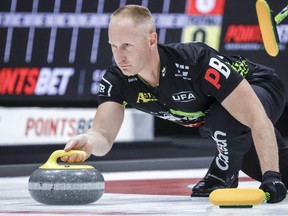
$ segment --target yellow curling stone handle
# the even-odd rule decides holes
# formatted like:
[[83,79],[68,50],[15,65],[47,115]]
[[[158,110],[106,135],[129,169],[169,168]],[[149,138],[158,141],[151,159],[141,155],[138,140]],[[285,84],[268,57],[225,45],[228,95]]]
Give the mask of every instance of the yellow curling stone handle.
[[94,167],[89,165],[76,165],[64,164],[62,165],[57,163],[57,159],[64,156],[70,156],[74,154],[80,154],[85,156],[86,158],[86,152],[78,150],[71,150],[67,152],[63,150],[55,150],[50,156],[46,163],[39,167],[41,169],[61,169],[70,170],[77,169],[94,169]]

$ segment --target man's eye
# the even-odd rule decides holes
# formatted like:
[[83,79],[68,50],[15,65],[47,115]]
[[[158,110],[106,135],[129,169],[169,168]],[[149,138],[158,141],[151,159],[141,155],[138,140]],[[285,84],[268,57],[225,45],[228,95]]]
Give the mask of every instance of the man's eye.
[[124,45],[123,43],[122,48],[127,48],[131,45],[127,43],[125,44]]

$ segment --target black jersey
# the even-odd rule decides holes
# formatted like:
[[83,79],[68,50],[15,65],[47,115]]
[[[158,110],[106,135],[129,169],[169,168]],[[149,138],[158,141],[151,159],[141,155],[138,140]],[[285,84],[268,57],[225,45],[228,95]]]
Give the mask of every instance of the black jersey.
[[158,49],[161,61],[159,84],[156,88],[152,87],[142,79],[139,75],[131,76],[125,76],[117,66],[113,67],[106,72],[101,81],[99,95],[99,104],[108,101],[113,101],[124,105],[128,105],[135,108],[158,117],[169,120],[184,126],[195,127],[199,126],[205,119],[205,113],[209,110],[209,106],[217,100],[220,104],[238,85],[245,78],[252,83],[257,83],[265,85],[265,77],[273,75],[273,70],[264,66],[253,63],[240,56],[223,56],[215,50],[202,43],[196,42],[192,43],[177,43],[165,45],[158,45]]

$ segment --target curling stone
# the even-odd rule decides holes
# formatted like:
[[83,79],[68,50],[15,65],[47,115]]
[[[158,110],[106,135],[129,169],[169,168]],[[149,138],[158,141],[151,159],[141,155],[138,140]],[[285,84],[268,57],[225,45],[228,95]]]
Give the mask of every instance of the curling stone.
[[101,198],[104,192],[105,184],[103,176],[99,171],[92,166],[88,165],[82,165],[58,164],[57,159],[65,155],[70,156],[75,153],[80,154],[87,154],[83,151],[73,150],[66,152],[63,150],[58,150],[53,152],[45,164],[44,164],[32,173],[29,179],[28,188],[30,194],[37,202],[50,205],[79,205],[92,203]]

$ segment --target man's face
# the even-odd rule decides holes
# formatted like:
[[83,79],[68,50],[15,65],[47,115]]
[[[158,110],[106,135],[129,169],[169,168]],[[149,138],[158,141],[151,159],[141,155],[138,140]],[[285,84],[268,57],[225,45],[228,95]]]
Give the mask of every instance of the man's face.
[[149,64],[149,59],[151,50],[150,45],[150,35],[145,28],[135,25],[130,18],[117,17],[113,17],[110,22],[108,32],[109,42],[111,46],[113,55],[117,65],[125,75],[129,76],[138,74],[141,71]]

